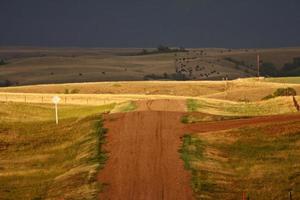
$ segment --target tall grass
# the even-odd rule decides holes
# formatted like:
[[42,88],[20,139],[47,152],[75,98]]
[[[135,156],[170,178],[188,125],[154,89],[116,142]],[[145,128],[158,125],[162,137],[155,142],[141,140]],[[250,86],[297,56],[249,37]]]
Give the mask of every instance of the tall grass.
[[265,125],[253,128],[248,128],[195,135],[186,135],[183,139],[183,144],[180,153],[187,169],[192,172],[192,178],[191,182],[197,199],[241,199],[244,192],[249,195],[250,199],[287,199],[290,191],[293,193],[294,199],[300,199],[300,167],[299,169],[300,157],[299,147],[300,141],[300,122],[288,122],[279,124]]
[[0,121],[0,199],[97,199],[98,193],[101,189],[102,185],[97,182],[96,177],[98,170],[102,168],[107,158],[102,146],[105,141],[105,136],[106,130],[103,126],[103,121],[100,114],[94,114],[109,110],[113,106],[91,107],[61,107],[61,113],[62,117],[58,126],[52,119],[52,109],[46,105],[34,105],[12,104],[0,104],[0,110],[2,117]]
[[217,115],[234,116],[250,116],[267,115],[271,115],[289,113],[298,112],[295,108],[291,97],[280,97],[264,101],[252,102],[244,103],[246,102],[239,102],[227,101],[212,99],[188,99],[187,102],[188,111],[195,112],[195,111]]

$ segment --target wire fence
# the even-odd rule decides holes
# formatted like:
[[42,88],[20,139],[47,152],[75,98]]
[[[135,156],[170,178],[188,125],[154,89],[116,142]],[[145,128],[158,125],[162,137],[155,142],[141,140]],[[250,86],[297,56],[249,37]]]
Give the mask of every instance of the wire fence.
[[43,104],[52,103],[52,100],[53,96],[57,96],[61,97],[60,104],[87,105],[102,105],[114,103],[119,103],[130,100],[136,100],[147,99],[144,97],[139,97],[132,95],[118,95],[102,94],[104,95],[96,94],[68,94],[70,95],[62,94],[42,94],[22,93],[0,93],[0,102],[8,102],[31,103],[39,103]]

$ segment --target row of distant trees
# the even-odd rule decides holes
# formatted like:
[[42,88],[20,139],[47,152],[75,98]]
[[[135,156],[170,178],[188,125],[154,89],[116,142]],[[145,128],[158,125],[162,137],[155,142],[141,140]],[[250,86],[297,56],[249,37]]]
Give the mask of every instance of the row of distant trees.
[[7,87],[12,85],[12,82],[8,80],[0,80],[0,87]]
[[262,62],[260,72],[261,70],[261,74],[265,76],[299,76],[300,74],[300,57],[297,57],[293,59],[293,62],[286,63],[281,69],[279,69],[271,62]]
[[182,52],[188,52],[188,50],[187,50],[183,47],[176,48],[172,48],[168,46],[164,45],[158,45],[158,47],[156,49],[152,50],[143,49],[140,53],[137,54],[140,55],[154,54],[161,53],[165,53]]
[[[260,74],[263,76],[299,76],[300,74],[300,57],[295,57],[293,60],[293,62],[286,63],[282,68],[277,68],[274,63],[270,62],[265,62],[261,61],[260,66]],[[224,59],[235,64],[235,67],[238,69],[244,69],[246,73],[252,71],[250,72],[256,73],[256,65],[250,65],[246,63],[243,61],[237,60],[233,58],[229,57],[224,58]]]

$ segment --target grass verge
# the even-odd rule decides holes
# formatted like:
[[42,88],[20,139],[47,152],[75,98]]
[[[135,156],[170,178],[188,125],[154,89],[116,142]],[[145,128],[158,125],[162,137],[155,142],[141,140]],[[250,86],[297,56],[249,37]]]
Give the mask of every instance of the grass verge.
[[279,77],[277,78],[269,78],[263,79],[267,82],[283,83],[289,83],[296,84],[300,84],[300,77]]
[[297,112],[294,106],[293,102],[292,97],[279,97],[263,101],[253,102],[240,102],[226,101],[213,99],[207,100],[209,99],[187,99],[187,105],[188,111],[193,112],[198,112],[207,113],[215,115],[232,116],[252,116],[267,115],[271,115],[289,113]]
[[133,111],[137,109],[137,106],[135,102],[131,101],[126,101],[128,102],[122,103],[120,104],[115,106],[115,107],[112,111],[112,113],[121,112],[129,112]]
[[200,122],[220,121],[229,120],[235,119],[248,118],[247,116],[242,117],[236,116],[227,116],[217,115],[213,115],[202,113],[190,113],[192,114],[187,114],[182,116],[181,118],[181,122],[185,124],[190,124]]
[[[54,124],[48,117],[48,113],[52,113],[52,108],[48,108],[43,105],[32,105],[16,104],[15,105],[0,104],[0,110],[5,110],[0,125],[0,197],[5,199],[96,199],[103,185],[99,183],[96,178],[98,170],[102,168],[107,158],[105,153],[101,147],[105,140],[105,136],[106,130],[103,126],[103,121],[100,114],[94,114],[96,109],[98,113],[109,110],[111,106],[92,108],[88,106],[86,111],[82,106],[79,112],[70,112],[71,107],[61,108],[61,112],[67,115],[60,120],[59,126]],[[84,117],[79,117],[78,113],[85,113]],[[19,116],[26,116],[23,121]],[[75,110],[79,108],[73,107]]]
[[183,143],[180,152],[186,168],[191,171],[192,177],[191,181],[194,192],[197,199],[241,199],[244,192],[252,199],[260,199],[264,200],[271,199],[288,199],[290,190],[294,199],[300,199],[300,170],[299,166],[300,160],[300,153],[299,149],[300,139],[300,122],[287,122],[277,124],[267,125],[263,125],[259,127],[251,127],[233,130],[205,133],[197,135],[187,135],[183,137]]

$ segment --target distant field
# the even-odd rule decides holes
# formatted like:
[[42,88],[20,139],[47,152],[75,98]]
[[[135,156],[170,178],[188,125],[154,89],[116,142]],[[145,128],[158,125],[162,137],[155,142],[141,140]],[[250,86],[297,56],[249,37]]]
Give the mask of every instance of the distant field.
[[60,124],[55,126],[53,106],[48,105],[36,104],[4,103],[0,103],[0,199],[5,199],[9,200],[22,199],[34,200],[43,199],[95,199],[97,196],[102,186],[96,181],[97,170],[102,167],[106,158],[104,153],[101,150],[101,143],[104,139],[101,118],[99,113],[108,111],[112,109],[115,105],[99,106],[61,106],[59,110]]
[[[148,79],[157,79],[172,80],[176,79],[176,68],[189,80],[221,80],[225,77],[231,79],[256,76],[256,55],[259,53],[263,62],[272,62],[276,68],[281,69],[285,63],[292,62],[294,57],[298,57],[300,53],[300,48],[262,49],[239,49],[205,48],[189,49],[189,52],[183,53],[164,53],[145,55],[137,55],[143,50],[138,48],[128,49],[82,48],[26,48],[2,47],[0,50],[0,59],[3,59],[8,63],[0,66],[0,85],[22,85],[83,82],[141,80]],[[178,61],[184,57],[185,61]],[[177,65],[174,63],[177,58]]]

